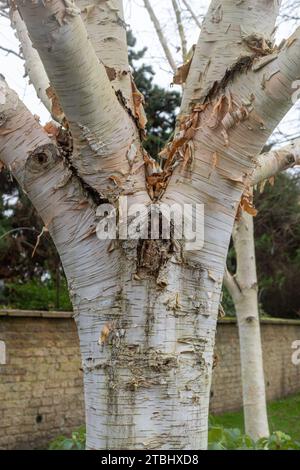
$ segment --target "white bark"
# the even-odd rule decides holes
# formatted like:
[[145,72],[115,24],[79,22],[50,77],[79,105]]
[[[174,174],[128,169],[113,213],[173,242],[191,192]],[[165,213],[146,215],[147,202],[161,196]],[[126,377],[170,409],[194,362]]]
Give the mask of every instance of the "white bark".
[[181,45],[181,49],[183,62],[185,62],[187,57],[187,41],[182,21],[181,11],[178,3],[177,0],[172,0],[172,4],[176,19],[177,27],[180,39]]
[[[269,435],[268,426],[261,341],[260,334],[255,255],[253,221],[251,215],[242,212],[240,220],[236,221],[233,233],[233,237],[238,267],[237,272],[233,277],[227,270],[224,277],[224,283],[234,301],[239,329],[242,377],[245,428],[246,433],[256,440],[260,437]],[[257,157],[257,165],[251,177],[251,184],[256,185],[286,169],[296,165],[300,163],[299,139],[280,149],[262,154]]]
[[[238,322],[239,332],[242,379],[245,431],[255,440],[269,434],[265,390],[262,350],[260,331],[255,254],[253,217],[242,211],[240,219],[235,222],[233,233],[233,239],[237,262],[237,272],[233,277],[227,270],[224,277],[224,283],[234,302]],[[257,165],[251,177],[252,185],[258,184],[284,170],[300,163],[299,139],[280,149],[262,154],[257,158]]]
[[74,157],[72,163],[77,169],[80,176],[91,186],[99,191],[105,197],[110,198],[115,185],[111,177],[118,176],[128,192],[133,185],[141,185],[142,177],[129,175],[127,153],[133,144],[138,149],[139,145],[136,125],[118,100],[112,87],[103,64],[99,63],[97,56],[89,39],[78,9],[72,2],[67,7],[63,0],[58,0],[51,2],[24,2],[20,0],[17,4],[28,29],[29,34],[34,45],[37,49],[44,65],[47,73],[62,106],[67,120],[71,129],[75,147]]
[[50,85],[49,80],[39,56],[38,52],[33,47],[25,24],[17,10],[12,10],[11,19],[12,24],[16,31],[16,33],[21,45],[23,56],[25,60],[25,69],[28,76],[36,91],[38,97],[51,114],[51,102],[46,92]]
[[174,59],[170,49],[168,45],[168,42],[163,32],[162,26],[161,25],[154,11],[150,2],[150,0],[144,0],[144,5],[148,12],[157,34],[161,45],[164,51],[165,55],[172,70],[175,74],[177,68],[176,63]]
[[[98,291],[98,296],[92,295],[91,286],[86,294],[83,290],[78,323],[84,362],[87,421],[87,447],[91,449],[99,448],[114,449],[191,449],[205,448],[207,439],[207,411],[208,406],[212,342],[212,335],[207,333],[211,326],[211,319],[202,317],[199,307],[200,302],[196,296],[200,275],[198,270],[183,267],[171,259],[165,281],[168,285],[163,289],[158,289],[154,279],[132,281],[131,274],[136,268],[135,249],[123,273],[113,272],[110,265],[119,266],[120,250],[110,255],[104,255],[101,274],[106,281],[101,283],[105,296],[99,292],[98,281],[93,289]],[[97,341],[100,334],[105,338],[105,326],[112,322],[108,339],[99,348]],[[155,255],[150,248],[146,260],[149,265]],[[90,302],[83,300],[88,294]]]
[[239,331],[240,350],[244,414],[245,432],[255,440],[269,435],[268,421],[267,416],[266,400],[260,327],[257,291],[257,282],[253,225],[253,217],[247,213],[243,211],[239,221],[235,223],[233,234],[234,245],[236,254],[237,264],[237,270],[233,279],[230,275],[224,278],[225,284],[233,298],[235,306]]
[[[260,63],[261,59],[255,58],[247,72],[247,77],[239,73],[235,74],[236,67],[232,67],[233,79],[221,77],[222,70],[228,73],[228,66],[217,55],[224,51],[224,43],[216,56],[206,56],[209,66],[202,82],[193,81],[193,73],[199,70],[200,56],[195,54],[189,78],[194,85],[189,89],[193,91],[192,97],[186,94],[186,104],[197,107],[198,100],[206,105],[197,122],[194,140],[194,155],[190,170],[184,178],[177,169],[168,187],[167,194],[173,190],[177,197],[204,202],[206,215],[205,230],[205,245],[203,250],[193,257],[209,270],[213,266],[219,273],[225,259],[222,254],[227,250],[227,245],[232,227],[230,223],[234,220],[230,217],[231,208],[235,214],[240,201],[240,190],[248,180],[255,167],[255,156],[259,153],[267,133],[272,132],[275,122],[280,120],[284,112],[285,104],[289,107],[287,96],[291,97],[292,91],[291,77],[296,77],[297,73],[293,55],[299,55],[299,30],[290,44],[298,45],[293,52],[289,47],[278,53],[278,57],[264,66]],[[254,391],[258,397],[257,404],[261,411],[257,418],[260,435],[268,434],[264,397],[264,386],[260,352],[256,356],[252,354],[249,360],[255,374]],[[245,347],[253,353],[253,344],[259,344],[259,326],[256,318],[253,323],[254,334]],[[253,393],[248,401],[249,392],[246,381],[245,402],[246,409],[253,408]],[[254,436],[258,436],[252,431],[251,416],[248,420],[247,431]],[[250,13],[249,18],[257,27],[265,20],[258,19],[256,23]],[[233,28],[233,45],[239,42],[235,36],[236,29]],[[241,320],[242,335],[246,330],[245,321]],[[215,81],[218,76],[219,88],[214,84],[213,91],[210,87]],[[265,29],[266,34],[272,30],[270,22]],[[248,19],[244,10],[243,17],[245,25]],[[192,194],[192,187],[198,189],[197,194]],[[205,39],[199,46],[206,48]],[[250,315],[245,306],[246,318]],[[217,238],[222,232],[222,242]],[[212,104],[206,104],[207,96]],[[240,118],[234,118],[241,110]],[[251,297],[256,294],[249,289]],[[226,26],[220,21],[223,31]],[[206,291],[201,284],[201,293]],[[269,78],[265,83],[264,74]],[[263,10],[266,2],[261,2]],[[243,354],[243,365],[246,360]],[[206,292],[211,293],[207,286]],[[269,11],[268,18],[273,13]],[[229,30],[226,24],[227,35]]]
[[128,105],[132,107],[132,95],[130,71],[128,60],[128,53],[126,33],[126,24],[124,19],[123,4],[123,0],[115,0],[112,2],[107,1],[100,4],[98,0],[77,0],[76,5],[80,8],[82,17],[84,22],[90,39],[98,58],[105,67],[109,76],[112,85],[117,93],[120,90]]
[[225,75],[226,71],[231,69],[238,63],[246,62],[246,58],[255,56],[258,51],[253,48],[258,45],[261,39],[263,47],[267,48],[266,40],[272,45],[274,38],[274,23],[277,16],[280,2],[272,2],[268,0],[255,0],[238,2],[231,0],[212,0],[202,25],[191,68],[184,92],[181,109],[183,113],[187,112],[192,103],[204,101],[208,93],[212,88],[215,82],[220,82]]
[[[195,449],[206,446],[206,437],[210,356],[212,336],[206,334],[211,325],[211,318],[202,317],[200,310],[201,306],[197,296],[200,274],[199,268],[187,266],[181,263],[179,254],[166,242],[167,258],[163,261],[155,243],[141,245],[134,242],[116,243],[113,250],[109,241],[99,241],[91,231],[96,222],[94,205],[85,195],[75,176],[68,177],[68,170],[55,154],[51,141],[13,93],[12,94],[1,80],[1,103],[0,112],[2,117],[0,154],[3,161],[15,174],[42,216],[58,248],[68,280],[79,333],[84,370],[88,449],[171,449],[176,448]],[[51,147],[51,154],[47,157],[47,146]],[[102,344],[98,344],[100,336]]]
[[295,166],[300,165],[300,140],[298,139],[290,144],[281,148],[259,155],[257,159],[257,165],[251,178],[252,185],[258,184],[265,180],[266,180],[287,169]]

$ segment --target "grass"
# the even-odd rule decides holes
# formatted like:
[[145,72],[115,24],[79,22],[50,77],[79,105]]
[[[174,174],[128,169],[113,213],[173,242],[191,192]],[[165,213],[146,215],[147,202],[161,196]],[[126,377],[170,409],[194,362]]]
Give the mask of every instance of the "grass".
[[[279,430],[291,436],[295,440],[300,440],[300,394],[292,396],[268,403],[268,415],[270,430],[271,432]],[[243,412],[242,410],[238,412],[232,412],[221,415],[214,415],[213,419],[216,424],[220,424],[227,428],[240,428],[244,433],[244,425]]]

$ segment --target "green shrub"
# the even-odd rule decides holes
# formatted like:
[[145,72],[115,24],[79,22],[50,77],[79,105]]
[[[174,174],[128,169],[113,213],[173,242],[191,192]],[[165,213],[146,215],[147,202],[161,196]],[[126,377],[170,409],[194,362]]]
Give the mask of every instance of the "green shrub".
[[208,435],[208,450],[300,450],[300,442],[295,441],[288,435],[280,431],[273,432],[269,437],[259,439],[256,443],[251,437],[242,433],[240,429],[229,428],[225,428],[219,425],[210,425]]
[[64,436],[59,436],[49,444],[49,450],[84,450],[85,448],[85,442],[86,438],[85,427],[83,426],[72,432],[71,438],[68,438]]
[[[220,425],[215,425],[209,424],[208,441],[208,450],[300,450],[300,442],[295,441],[288,435],[280,431],[273,432],[268,438],[262,438],[255,442],[248,436],[242,433],[240,429],[226,428]],[[71,437],[60,436],[50,443],[49,450],[84,450],[86,436],[85,429],[83,426],[72,433]]]

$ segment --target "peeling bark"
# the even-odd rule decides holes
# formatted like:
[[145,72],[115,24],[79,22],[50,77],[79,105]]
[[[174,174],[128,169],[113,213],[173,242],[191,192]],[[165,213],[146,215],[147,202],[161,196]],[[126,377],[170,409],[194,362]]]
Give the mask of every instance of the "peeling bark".
[[[206,336],[211,320],[203,321],[200,303],[196,296],[201,275],[200,270],[179,265],[171,258],[164,287],[159,287],[151,275],[144,279],[136,274],[136,252],[130,253],[124,245],[121,251],[113,252],[110,256],[104,255],[107,264],[119,265],[120,256],[124,263],[124,271],[118,274],[114,273],[103,262],[101,274],[107,280],[101,284],[106,296],[101,295],[98,288],[98,297],[89,296],[89,303],[82,298],[78,323],[85,375],[87,430],[87,448],[92,449],[194,449],[205,448],[207,436],[206,429],[208,399],[211,338]],[[98,337],[110,322],[108,340],[97,345]],[[179,302],[171,307],[171,301],[176,298]]]
[[[187,112],[191,104],[196,101],[202,103],[216,82],[220,82],[225,75],[226,71],[232,69],[240,60],[261,54],[262,43],[272,47],[274,40],[274,26],[279,8],[279,2],[271,2],[267,0],[253,0],[249,8],[249,2],[238,2],[231,0],[220,1],[212,0],[204,20],[194,56],[190,74],[184,92],[181,109],[183,114]],[[251,46],[251,39],[257,46],[256,51]]]
[[33,47],[25,24],[17,10],[12,10],[11,19],[12,24],[16,31],[16,34],[20,42],[22,51],[25,61],[25,71],[34,87],[38,97],[51,114],[51,103],[47,95],[46,90],[50,86],[48,77],[46,73],[37,51]]
[[80,10],[71,2],[67,8],[63,0],[58,0],[51,2],[16,2],[26,24],[32,41],[39,53],[56,94],[61,104],[72,133],[74,144],[73,165],[84,180],[106,198],[110,198],[114,186],[108,178],[117,172],[127,190],[142,191],[142,174],[130,175],[126,154],[133,142],[139,147],[139,138],[135,123],[118,101],[106,72],[104,65],[99,62],[88,36],[80,15]]
[[80,339],[84,374],[88,449],[182,449],[206,448],[206,436],[212,342],[212,335],[206,335],[211,329],[211,319],[206,316],[206,304],[197,296],[202,274],[199,267],[184,263],[171,243],[166,258],[161,258],[161,250],[157,250],[155,240],[141,247],[138,241],[117,242],[112,250],[110,241],[99,241],[91,230],[96,224],[95,208],[74,176],[66,177],[69,169],[60,158],[51,140],[14,94],[1,82],[0,112],[2,117],[0,155],[6,166],[12,170],[42,216],[57,246],[67,277]]
[[268,152],[269,153],[261,154],[257,159],[257,165],[251,178],[252,185],[260,184],[284,170],[291,168],[295,166],[300,165],[300,140],[298,139],[292,143],[282,148]]
[[108,0],[100,3],[98,0],[93,1],[89,0],[77,0],[76,5],[81,9],[81,15],[85,24],[88,34],[95,51],[98,58],[105,67],[112,85],[116,92],[121,92],[129,107],[132,107],[132,93],[131,86],[130,69],[128,61],[128,54],[126,34],[126,24],[124,20],[123,5],[122,0],[115,0],[112,2]]

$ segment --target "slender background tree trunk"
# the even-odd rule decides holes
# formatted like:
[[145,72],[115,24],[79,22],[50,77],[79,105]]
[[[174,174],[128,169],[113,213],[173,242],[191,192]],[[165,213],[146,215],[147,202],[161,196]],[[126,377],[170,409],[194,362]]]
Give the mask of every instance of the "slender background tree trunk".
[[253,218],[250,214],[243,212],[240,219],[234,226],[233,237],[237,260],[237,270],[235,278],[239,290],[238,295],[234,297],[239,333],[241,365],[245,432],[255,440],[269,435],[269,431],[267,414],[261,336],[260,331],[260,324],[258,306],[258,292],[255,257],[254,237],[253,230]]
[[[236,254],[237,268],[236,274],[232,276],[227,270],[225,273],[224,282],[234,302],[238,324],[239,333],[242,379],[245,431],[255,440],[269,434],[263,365],[262,346],[260,332],[257,277],[256,269],[253,216],[241,210],[240,217],[235,223],[233,233],[233,241]],[[280,149],[263,154],[258,157],[258,164],[251,178],[253,185],[265,184],[267,178],[273,177],[281,171],[299,164],[300,160],[299,145],[299,139]]]

